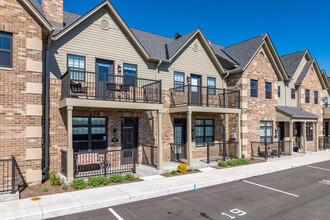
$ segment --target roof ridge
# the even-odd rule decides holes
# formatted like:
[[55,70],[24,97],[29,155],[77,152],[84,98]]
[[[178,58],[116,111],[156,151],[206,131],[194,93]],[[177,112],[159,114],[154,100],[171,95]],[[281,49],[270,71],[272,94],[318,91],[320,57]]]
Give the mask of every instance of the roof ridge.
[[159,34],[158,34],[151,32],[139,29],[131,27],[128,27],[132,29],[133,29],[147,33],[151,34],[156,35],[167,38],[174,40],[174,38],[173,38]]
[[308,49],[304,49],[306,50],[303,50],[295,52],[288,54],[286,54],[279,57],[283,57],[286,56],[291,55],[305,51],[309,50]]
[[252,38],[250,38],[241,42],[231,45],[227,47],[224,48],[229,48],[233,46],[237,46],[238,45],[246,42],[253,39],[257,38],[261,36],[266,35],[266,34],[267,33],[256,36]]

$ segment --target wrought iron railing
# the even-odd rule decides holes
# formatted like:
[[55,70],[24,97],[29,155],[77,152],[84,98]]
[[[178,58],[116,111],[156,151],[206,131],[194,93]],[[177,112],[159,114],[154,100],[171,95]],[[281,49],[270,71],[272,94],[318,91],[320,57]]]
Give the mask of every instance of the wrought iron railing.
[[171,152],[171,161],[177,161],[182,162],[182,159],[187,159],[187,146],[184,144],[170,144]]
[[152,146],[142,145],[142,164],[148,165],[156,167],[157,165],[157,146]]
[[170,89],[171,101],[171,107],[175,107],[191,105],[202,106],[214,107],[229,108],[240,108],[240,91],[225,89],[221,89],[212,87],[208,87],[188,85],[183,86]]
[[217,161],[221,160],[225,161],[228,159],[232,159],[236,158],[236,150],[238,142],[221,142],[217,143],[206,143],[203,145],[207,147],[206,155],[207,159],[207,163],[209,163],[212,161]]
[[24,180],[23,176],[18,166],[14,156],[12,156],[11,159],[6,159],[0,160],[0,194],[6,194],[10,193],[13,194],[22,189],[26,187],[26,184]]
[[271,142],[267,143],[261,142],[251,142],[251,157],[264,157],[265,159],[284,156],[289,155],[290,155],[290,145],[291,141],[280,141],[278,142]]
[[89,99],[106,100],[128,102],[157,103],[162,103],[162,85],[161,80],[155,80],[138,78],[133,76],[124,76],[90,72],[75,68],[68,68],[68,70],[62,77],[62,85],[61,98],[74,98]]
[[319,137],[319,150],[326,150],[330,149],[330,137],[321,136],[323,137]]

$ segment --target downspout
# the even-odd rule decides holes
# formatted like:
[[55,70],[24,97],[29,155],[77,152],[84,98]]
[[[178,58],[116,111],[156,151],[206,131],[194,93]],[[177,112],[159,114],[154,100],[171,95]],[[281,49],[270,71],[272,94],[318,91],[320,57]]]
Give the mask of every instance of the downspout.
[[158,74],[159,72],[159,68],[162,63],[162,60],[159,60],[158,64],[156,65],[156,69],[155,72],[156,70],[155,74],[157,76],[155,77],[157,81],[159,79]]
[[[222,84],[223,84],[222,86],[224,89],[224,84],[225,80],[229,75],[229,71],[228,70],[224,70],[226,71],[226,75],[224,76]],[[226,82],[226,84],[227,84],[227,83]]]
[[51,38],[54,31],[54,28],[49,34],[48,36],[46,49],[45,62],[45,110],[44,114],[45,118],[44,117],[45,122],[44,133],[44,167],[42,171],[43,173],[43,179],[45,180],[47,177],[47,172],[49,168],[49,97],[50,81],[49,62],[49,51],[51,44]]

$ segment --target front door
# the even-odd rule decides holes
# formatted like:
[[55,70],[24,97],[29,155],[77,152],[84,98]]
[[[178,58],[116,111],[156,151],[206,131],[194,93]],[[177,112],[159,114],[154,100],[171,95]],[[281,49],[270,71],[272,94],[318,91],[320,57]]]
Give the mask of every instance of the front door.
[[296,152],[300,149],[301,145],[302,137],[301,127],[301,123],[300,122],[296,122],[298,123],[295,123],[295,137],[296,145],[294,149],[295,152],[296,150]]
[[186,143],[186,119],[174,119],[174,144],[173,153],[175,156],[176,157],[172,159],[179,160],[185,158],[186,158],[186,149],[185,145]]
[[201,76],[192,74],[190,78],[191,82],[190,81],[191,87],[190,86],[191,95],[191,105],[201,105]]
[[138,137],[137,139],[138,129],[138,118],[122,118],[122,130],[121,128],[122,134],[122,160],[122,164],[133,164],[133,156],[135,156],[133,151],[135,151],[137,147],[138,143]]
[[113,61],[109,61],[97,59],[96,62],[96,67],[95,86],[95,97],[98,99],[102,99],[105,97],[106,91],[106,84],[111,80],[109,75],[113,75],[114,73],[114,68]]
[[280,122],[278,126],[278,137],[279,145],[281,150],[284,151],[284,142],[283,144],[284,138],[284,133],[285,135],[284,130],[284,123],[282,122]]
[[329,122],[325,122],[324,135],[326,137],[328,137],[329,133]]

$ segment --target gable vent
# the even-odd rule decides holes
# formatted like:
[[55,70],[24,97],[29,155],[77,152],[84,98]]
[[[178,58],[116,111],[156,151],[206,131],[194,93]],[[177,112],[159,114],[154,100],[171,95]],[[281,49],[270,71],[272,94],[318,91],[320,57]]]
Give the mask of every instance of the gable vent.
[[104,19],[102,19],[101,22],[101,28],[105,30],[108,30],[110,28],[110,24],[108,20]]

